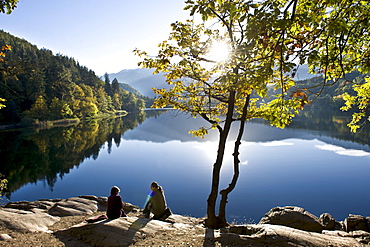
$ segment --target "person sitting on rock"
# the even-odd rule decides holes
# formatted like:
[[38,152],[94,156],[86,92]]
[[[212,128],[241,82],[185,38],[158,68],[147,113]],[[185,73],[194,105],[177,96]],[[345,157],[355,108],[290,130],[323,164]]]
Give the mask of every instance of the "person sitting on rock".
[[143,212],[145,217],[149,218],[151,212],[154,214],[153,219],[158,220],[163,220],[167,218],[168,216],[172,214],[170,210],[167,206],[165,197],[164,192],[161,186],[159,186],[157,182],[152,182],[150,186],[151,192],[149,195],[149,197]]
[[124,212],[122,199],[120,195],[119,194],[120,190],[117,186],[113,186],[111,189],[111,195],[108,197],[107,210],[106,212],[108,219],[115,219],[121,217],[126,217],[126,213]]

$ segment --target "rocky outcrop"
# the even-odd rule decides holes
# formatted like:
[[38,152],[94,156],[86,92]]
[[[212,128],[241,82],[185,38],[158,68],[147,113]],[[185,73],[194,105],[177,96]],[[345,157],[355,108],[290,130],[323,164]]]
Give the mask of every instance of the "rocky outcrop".
[[306,211],[303,208],[290,206],[288,207],[276,207],[272,209],[260,220],[259,224],[268,224],[288,226],[297,229],[314,232],[321,232],[324,228],[322,224],[320,223],[319,218],[312,214]]
[[255,225],[241,226],[232,227],[228,230],[226,236],[224,233],[222,241],[230,243],[231,242],[237,245],[244,246],[295,246],[303,246],[322,247],[333,246],[350,247],[363,246],[369,243],[370,237],[370,233],[365,232],[347,233],[345,232],[341,235],[337,233],[333,234],[329,231],[322,233],[309,232],[279,225],[259,224]]
[[47,210],[50,215],[57,216],[69,216],[86,215],[91,214],[97,211],[98,211],[97,201],[81,198],[76,198],[78,197],[74,198],[70,198],[56,203],[51,207]]
[[[152,220],[140,217],[140,208],[126,202],[125,211],[130,213],[129,217],[123,217],[113,220],[104,219],[94,223],[88,223],[84,220],[74,221],[79,223],[63,230],[53,225],[53,235],[59,239],[76,240],[83,246],[127,246],[151,238],[162,239],[162,236],[169,236],[168,240],[176,236],[183,236],[192,233],[204,244],[218,242],[225,246],[309,246],[369,246],[370,239],[369,226],[369,218],[357,215],[351,215],[342,223],[336,221],[330,214],[326,213],[318,217],[298,207],[279,207],[271,209],[261,220],[258,224],[238,226],[232,226],[220,230],[206,229],[200,219],[173,214],[165,221]],[[50,226],[67,216],[82,216],[97,215],[106,207],[107,197],[82,196],[66,199],[42,200],[31,202],[13,202],[8,204],[0,209],[0,224],[4,225],[9,229],[13,229],[21,231],[39,231],[48,232]],[[7,232],[0,232],[0,241],[11,241]],[[204,233],[204,238],[200,237]]]
[[342,224],[334,219],[334,217],[328,213],[324,213],[320,215],[319,220],[320,224],[322,225],[324,230],[342,230],[343,228]]
[[43,210],[39,209],[33,209],[29,211],[18,209],[8,208],[4,208],[0,210],[0,222],[8,228],[13,230],[24,231],[39,232],[37,231],[48,232],[48,227],[59,221],[59,218],[52,216],[48,214]]
[[370,217],[366,217],[359,215],[352,215],[352,214],[344,220],[344,227],[347,232],[359,230],[370,232]]
[[[85,243],[96,246],[127,246],[149,236],[153,236],[161,232],[166,232],[170,234],[178,228],[180,224],[184,225],[189,221],[189,217],[186,217],[178,215],[173,215],[169,218],[171,222],[165,222],[157,220],[151,220],[146,218],[130,217],[123,217],[118,219],[112,220],[107,219],[96,223],[89,224],[84,222],[69,229],[56,233],[57,235],[62,234],[72,236],[77,239],[81,240]],[[188,228],[194,227],[194,224],[187,224]]]
[[308,212],[304,209],[299,207],[289,206],[284,207],[276,207],[272,209],[260,220],[259,224],[266,224],[281,225],[290,227],[306,231],[315,232],[321,232],[324,230],[343,230],[343,225],[335,220],[334,217],[327,213],[322,214],[319,218],[316,216]]

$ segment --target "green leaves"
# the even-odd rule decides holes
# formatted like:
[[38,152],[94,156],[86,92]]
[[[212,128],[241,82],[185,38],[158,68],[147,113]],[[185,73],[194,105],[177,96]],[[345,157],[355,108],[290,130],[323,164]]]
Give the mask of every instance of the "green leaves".
[[365,122],[370,120],[370,116],[366,117],[369,113],[370,107],[370,77],[365,78],[366,83],[359,85],[354,84],[353,89],[357,94],[352,96],[347,93],[342,95],[345,102],[345,105],[340,109],[343,111],[347,111],[353,108],[357,108],[356,112],[352,113],[352,119],[348,125],[350,127],[351,131],[355,133]]
[[16,8],[19,1],[20,0],[0,0],[0,13],[12,14],[10,13]]
[[[323,73],[326,80],[339,78],[356,69],[368,73],[370,66],[370,38],[362,33],[369,33],[369,23],[370,7],[362,1],[287,1],[265,0],[258,3],[240,0],[236,1],[224,0],[211,1],[207,0],[187,0],[185,9],[190,11],[190,16],[199,15],[204,22],[198,24],[191,21],[173,23],[170,38],[159,45],[160,51],[155,58],[148,56],[145,52],[134,51],[139,55],[144,57],[141,66],[155,69],[155,73],[164,72],[168,83],[172,86],[168,89],[154,90],[158,95],[154,107],[172,105],[176,108],[204,118],[214,127],[225,121],[224,115],[232,110],[235,117],[233,121],[238,120],[245,104],[249,104],[247,119],[259,117],[268,120],[274,126],[283,127],[291,121],[295,114],[309,103],[307,92],[295,87],[293,79],[297,66],[301,64],[309,64],[311,72]],[[231,46],[231,58],[221,64],[209,59],[208,53],[212,40],[223,39]],[[364,110],[364,96],[360,94],[368,89],[358,87],[356,91],[358,95],[349,97],[346,104],[351,106],[358,105],[360,110]],[[355,120],[364,115],[355,115]],[[207,133],[200,130],[199,135]],[[244,102],[247,97],[252,100]]]

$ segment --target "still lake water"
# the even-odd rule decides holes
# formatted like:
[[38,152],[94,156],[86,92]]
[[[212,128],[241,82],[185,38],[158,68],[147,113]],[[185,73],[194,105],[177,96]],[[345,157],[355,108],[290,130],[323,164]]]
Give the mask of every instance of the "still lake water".
[[[9,177],[9,201],[27,200],[31,201],[44,198],[65,198],[83,195],[108,196],[111,186],[116,185],[121,188],[121,195],[124,201],[143,207],[151,181],[157,181],[164,188],[168,205],[174,213],[202,217],[206,215],[206,200],[210,190],[212,167],[215,160],[217,145],[217,131],[212,132],[204,140],[191,137],[186,131],[205,125],[203,121],[170,111],[160,114],[147,113],[150,117],[136,122],[128,121],[129,116],[106,123],[93,122],[87,127],[76,126],[31,132],[0,132],[2,163],[0,172]],[[370,215],[370,148],[368,144],[368,135],[360,134],[360,141],[356,141],[350,134],[338,134],[329,123],[308,123],[305,119],[297,124],[283,130],[260,123],[248,123],[240,152],[241,167],[239,181],[234,191],[230,194],[227,207],[228,221],[247,222],[258,222],[262,216],[273,207],[290,205],[299,206],[318,216],[328,211],[337,220],[342,220],[350,214]],[[231,140],[222,171],[221,188],[227,186],[233,174],[231,150],[234,144]],[[303,125],[312,126],[311,130],[304,129]],[[25,169],[31,166],[33,170]]]

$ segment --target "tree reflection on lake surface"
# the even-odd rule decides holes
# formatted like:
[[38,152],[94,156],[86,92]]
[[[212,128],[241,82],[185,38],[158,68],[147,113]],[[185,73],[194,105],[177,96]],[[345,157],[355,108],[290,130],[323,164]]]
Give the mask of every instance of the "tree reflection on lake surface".
[[[200,120],[171,111],[161,114],[157,111],[149,111],[144,115],[129,115],[124,117],[96,120],[71,126],[39,130],[0,131],[1,173],[5,175],[9,181],[8,188],[8,198],[13,201],[47,198],[65,198],[81,195],[92,194],[106,197],[111,186],[116,185],[121,188],[124,200],[140,206],[144,203],[150,182],[156,181],[164,187],[168,203],[172,210],[177,213],[204,217],[206,210],[206,200],[210,187],[212,166],[215,159],[217,143],[217,131],[212,132],[204,139],[194,138],[186,132],[206,124]],[[229,221],[235,220],[239,222],[247,221],[251,218],[257,222],[271,207],[291,205],[300,206],[317,215],[329,211],[337,220],[342,220],[350,213],[355,214],[370,215],[368,208],[370,196],[367,190],[369,186],[370,163],[369,132],[364,131],[355,135],[350,133],[341,117],[323,116],[315,119],[303,116],[299,118],[288,128],[283,130],[274,128],[258,122],[251,122],[247,124],[240,155],[241,163],[241,175],[236,189],[230,196],[228,208]],[[227,186],[232,175],[231,153],[230,149],[223,169],[221,187]]]

